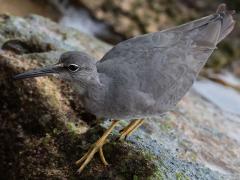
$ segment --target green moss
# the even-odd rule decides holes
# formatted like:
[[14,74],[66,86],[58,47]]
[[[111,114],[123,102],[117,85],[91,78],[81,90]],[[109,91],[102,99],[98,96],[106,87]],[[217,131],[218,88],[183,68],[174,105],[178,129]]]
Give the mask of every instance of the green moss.
[[71,134],[76,136],[82,133],[82,129],[81,128],[83,127],[79,126],[80,127],[76,126],[77,125],[73,122],[67,122],[66,125],[66,127],[70,134],[71,132]]
[[158,180],[162,180],[166,179],[164,173],[160,170],[156,171],[156,173],[152,176],[154,177],[149,178],[149,180],[153,180],[157,179]]
[[74,123],[70,122],[67,122],[66,126],[67,128],[70,132],[74,132],[75,131],[75,127]]
[[45,145],[49,144],[50,140],[51,142],[52,136],[51,138],[50,134],[47,133],[46,135],[42,140],[43,145],[47,146]]
[[149,152],[145,151],[147,152],[142,152],[145,159],[149,160],[153,160],[154,159],[154,155]]
[[128,122],[126,121],[120,121],[119,123],[122,127],[126,127],[128,124]]
[[137,141],[141,140],[142,138],[140,136],[136,135],[135,138]]
[[133,178],[133,180],[138,180],[139,179],[137,175],[134,175]]
[[190,180],[190,178],[181,172],[177,172],[176,175],[176,180]]
[[130,145],[124,142],[125,143],[117,143],[113,145],[112,142],[110,143],[105,145],[104,147],[104,151],[109,153],[105,153],[106,159],[109,160],[109,163],[112,164],[113,170],[120,176],[125,178],[123,179],[142,179],[142,178],[146,179],[152,177],[155,173],[157,169],[156,165],[153,159],[154,157],[151,153],[139,150],[137,150]]
[[165,132],[166,132],[172,129],[173,127],[172,128],[172,123],[169,121],[165,121],[160,124],[160,129]]
[[[161,159],[159,159],[157,160],[160,165],[160,168],[156,168],[154,174],[150,177],[146,179],[150,180],[162,180],[166,179],[165,170],[167,170],[167,167],[166,166]],[[150,161],[154,161],[155,157],[154,155],[149,152],[144,152],[144,157]]]
[[61,130],[57,129],[59,128],[54,128],[52,132],[54,134],[52,135],[56,135],[60,134]]

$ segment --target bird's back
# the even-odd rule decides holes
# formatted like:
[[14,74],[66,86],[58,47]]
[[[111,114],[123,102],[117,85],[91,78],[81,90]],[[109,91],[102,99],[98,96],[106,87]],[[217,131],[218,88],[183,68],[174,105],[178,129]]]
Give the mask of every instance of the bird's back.
[[234,22],[232,18],[232,14],[223,9],[219,9],[217,13],[172,29],[144,35],[136,37],[120,43],[107,53],[97,65],[99,73],[110,79],[108,82],[108,90],[105,99],[106,113],[103,109],[102,115],[114,118],[132,118],[156,116],[171,109],[185,94],[192,85],[200,70],[206,62],[208,58],[216,47],[217,43],[230,33],[234,26]]

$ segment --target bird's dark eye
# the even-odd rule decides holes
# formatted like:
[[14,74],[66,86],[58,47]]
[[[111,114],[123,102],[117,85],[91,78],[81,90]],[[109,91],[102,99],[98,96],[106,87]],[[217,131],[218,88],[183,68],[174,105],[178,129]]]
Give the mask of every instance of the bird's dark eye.
[[79,66],[75,64],[70,64],[68,67],[69,70],[73,72],[75,72],[79,70]]

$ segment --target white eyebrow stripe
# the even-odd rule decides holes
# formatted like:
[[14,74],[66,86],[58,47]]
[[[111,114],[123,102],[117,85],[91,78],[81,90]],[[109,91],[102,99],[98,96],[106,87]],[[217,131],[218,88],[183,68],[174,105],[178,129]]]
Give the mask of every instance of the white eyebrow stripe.
[[75,64],[69,64],[68,66],[72,65],[75,66],[79,67],[79,65]]

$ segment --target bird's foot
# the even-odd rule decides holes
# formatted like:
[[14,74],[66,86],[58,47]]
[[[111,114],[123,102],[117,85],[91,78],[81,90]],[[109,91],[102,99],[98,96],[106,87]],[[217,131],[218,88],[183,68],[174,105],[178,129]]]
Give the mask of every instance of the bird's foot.
[[117,139],[120,141],[126,140],[127,137],[131,134],[139,127],[144,123],[144,120],[142,119],[135,119],[129,123],[126,127],[121,130],[120,131],[120,137]]
[[99,152],[100,157],[102,162],[103,162],[103,164],[107,166],[108,165],[107,161],[106,161],[104,156],[102,146],[106,143],[104,142],[96,142],[88,151],[82,158],[77,161],[76,162],[77,166],[78,165],[82,164],[81,165],[77,172],[80,173],[81,173],[86,166],[92,159],[95,153],[98,152]]
[[114,120],[111,125],[105,132],[99,140],[95,143],[92,146],[89,150],[82,158],[77,161],[76,162],[77,166],[78,165],[82,164],[81,165],[77,172],[80,173],[81,173],[86,166],[92,159],[95,153],[98,152],[99,152],[100,158],[104,165],[108,165],[108,164],[104,156],[102,146],[106,143],[108,135],[112,132],[113,128],[117,125],[118,121],[119,120]]

